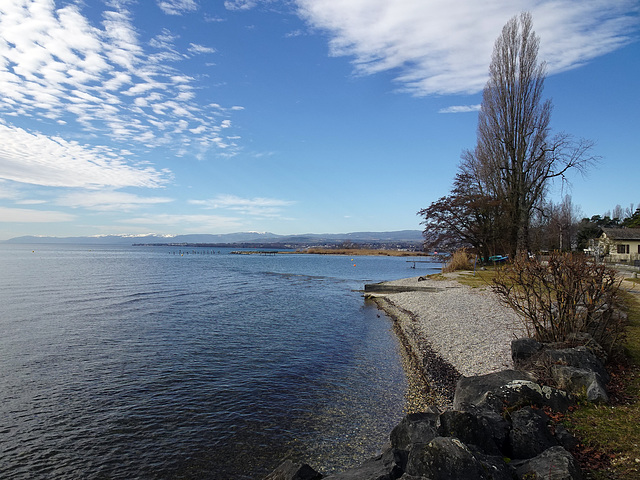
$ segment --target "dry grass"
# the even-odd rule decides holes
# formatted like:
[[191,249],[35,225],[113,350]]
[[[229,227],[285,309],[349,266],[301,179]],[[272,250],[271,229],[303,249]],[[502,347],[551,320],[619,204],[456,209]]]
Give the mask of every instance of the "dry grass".
[[316,254],[323,255],[335,255],[358,256],[394,256],[405,257],[426,256],[427,254],[423,252],[375,249],[343,248],[330,249],[329,248],[310,248],[290,253]]
[[460,249],[453,253],[449,260],[446,264],[443,269],[443,273],[449,273],[460,270],[468,270],[473,268],[473,256],[468,253],[466,249]]

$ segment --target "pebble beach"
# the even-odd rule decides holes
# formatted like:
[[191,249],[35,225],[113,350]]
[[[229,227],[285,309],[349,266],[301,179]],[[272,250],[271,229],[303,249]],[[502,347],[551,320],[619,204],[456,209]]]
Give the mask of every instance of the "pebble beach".
[[393,318],[406,349],[417,359],[426,379],[441,397],[437,402],[446,404],[456,380],[461,376],[482,375],[513,367],[510,346],[512,339],[524,336],[525,332],[521,318],[510,308],[502,304],[489,287],[470,287],[455,281],[456,273],[437,278],[415,277],[383,283],[390,286],[405,287],[409,290],[397,293],[371,293],[366,296],[375,300],[379,307]]

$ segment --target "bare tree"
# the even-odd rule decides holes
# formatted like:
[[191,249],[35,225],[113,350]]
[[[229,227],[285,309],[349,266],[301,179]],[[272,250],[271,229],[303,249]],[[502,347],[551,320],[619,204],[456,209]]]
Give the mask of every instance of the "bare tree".
[[471,247],[484,259],[504,250],[500,233],[501,211],[501,202],[490,196],[484,192],[482,183],[477,181],[477,177],[461,168],[455,179],[452,191],[449,195],[441,198],[433,203],[428,207],[419,211],[418,215],[423,216],[425,247],[429,249],[443,249],[451,251],[467,247]]
[[542,95],[546,73],[546,64],[538,61],[539,40],[532,28],[532,19],[530,13],[523,13],[519,16],[513,17],[505,26],[495,44],[490,69],[490,78],[483,92],[483,100],[479,116],[477,144],[474,152],[466,152],[465,163],[475,165],[473,169],[482,176],[481,180],[490,194],[504,202],[504,214],[508,220],[509,228],[505,233],[511,255],[529,250],[529,228],[532,212],[543,200],[550,180],[558,177],[564,180],[566,171],[573,168],[582,170],[595,159],[589,155],[593,143],[584,140],[574,141],[572,137],[563,133],[549,139],[549,126],[552,109],[550,100],[542,101]]

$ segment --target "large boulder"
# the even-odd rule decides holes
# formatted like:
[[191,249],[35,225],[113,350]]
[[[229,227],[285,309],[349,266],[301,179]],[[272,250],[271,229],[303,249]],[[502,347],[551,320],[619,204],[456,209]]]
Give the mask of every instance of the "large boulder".
[[426,412],[422,413],[415,413],[407,415],[401,421],[392,431],[390,435],[391,446],[396,449],[409,450],[411,444],[418,443],[427,443],[439,435],[440,419],[440,415],[432,412]]
[[363,463],[359,466],[342,472],[325,477],[325,480],[395,480],[399,478],[403,475],[405,465],[407,461],[407,453],[389,447],[384,453]]
[[592,370],[579,368],[566,365],[552,365],[551,370],[551,374],[559,388],[575,395],[585,395],[588,401],[595,403],[607,403],[609,399],[605,384],[603,382],[601,376]]
[[526,365],[539,355],[543,348],[543,344],[531,338],[526,337],[524,338],[514,339],[511,343],[511,347],[512,359],[515,366]]
[[511,462],[511,466],[517,473],[518,479],[523,480],[531,479],[546,480],[582,480],[582,476],[574,458],[567,450],[559,446],[555,446],[550,448],[532,459]]
[[549,407],[554,411],[565,412],[572,406],[576,405],[576,399],[565,391],[553,387],[541,385],[531,381],[521,380],[515,380],[502,386],[490,393],[494,396],[493,405],[496,404],[495,399],[499,399],[502,404],[503,408],[515,409],[523,406],[532,405],[536,406],[540,408]]
[[306,464],[295,463],[290,460],[286,460],[277,467],[274,471],[264,478],[264,480],[319,480],[323,478],[323,476],[308,465]]
[[496,442],[491,428],[488,422],[479,415],[466,411],[459,411],[451,410],[440,415],[440,419],[439,436],[446,437],[453,437],[457,438],[468,446],[473,445],[477,447],[483,453],[495,455],[500,455],[501,451],[499,446],[500,440]]
[[409,453],[406,471],[408,475],[427,478],[433,480],[452,480],[465,479],[469,480],[482,479],[489,479],[488,472],[484,469],[482,464],[473,454],[469,448],[456,438],[446,437],[437,437],[428,443],[422,444],[414,444]]
[[515,380],[523,380],[534,381],[535,379],[532,375],[526,372],[511,370],[504,370],[497,372],[484,375],[465,377],[461,377],[457,383],[454,397],[453,406],[454,410],[463,410],[466,404],[478,405],[485,401],[487,392],[492,391]]
[[525,407],[512,413],[511,418],[512,425],[509,435],[509,446],[508,453],[511,458],[522,459],[532,458],[540,454],[549,448],[559,444],[548,428],[548,417],[541,411],[532,409],[531,407]]
[[534,382],[534,377],[529,373],[511,370],[504,371],[475,377],[462,377],[458,382],[454,398],[454,410],[464,410],[468,404],[490,408],[498,412],[506,408],[513,409],[528,405],[534,405],[541,408],[547,406],[557,411],[567,411],[570,406],[575,405],[575,399],[564,391],[548,386],[542,386]]
[[561,349],[549,349],[544,351],[544,354],[549,360],[553,364],[570,366],[580,369],[593,371],[605,385],[609,380],[609,376],[605,368],[603,363],[591,350],[584,346],[578,346],[580,347]]

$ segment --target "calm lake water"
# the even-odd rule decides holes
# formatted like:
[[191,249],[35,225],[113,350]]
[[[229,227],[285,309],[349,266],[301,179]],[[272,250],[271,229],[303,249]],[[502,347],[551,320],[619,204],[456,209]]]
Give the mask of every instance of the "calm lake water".
[[389,319],[362,298],[363,284],[432,273],[441,265],[420,263],[414,271],[404,258],[295,255],[229,255],[229,250],[168,247],[103,247],[76,245],[0,245],[0,479],[197,479],[261,478],[286,458],[305,461],[326,473],[354,465],[379,451],[393,426],[402,418],[407,386],[398,345]]

